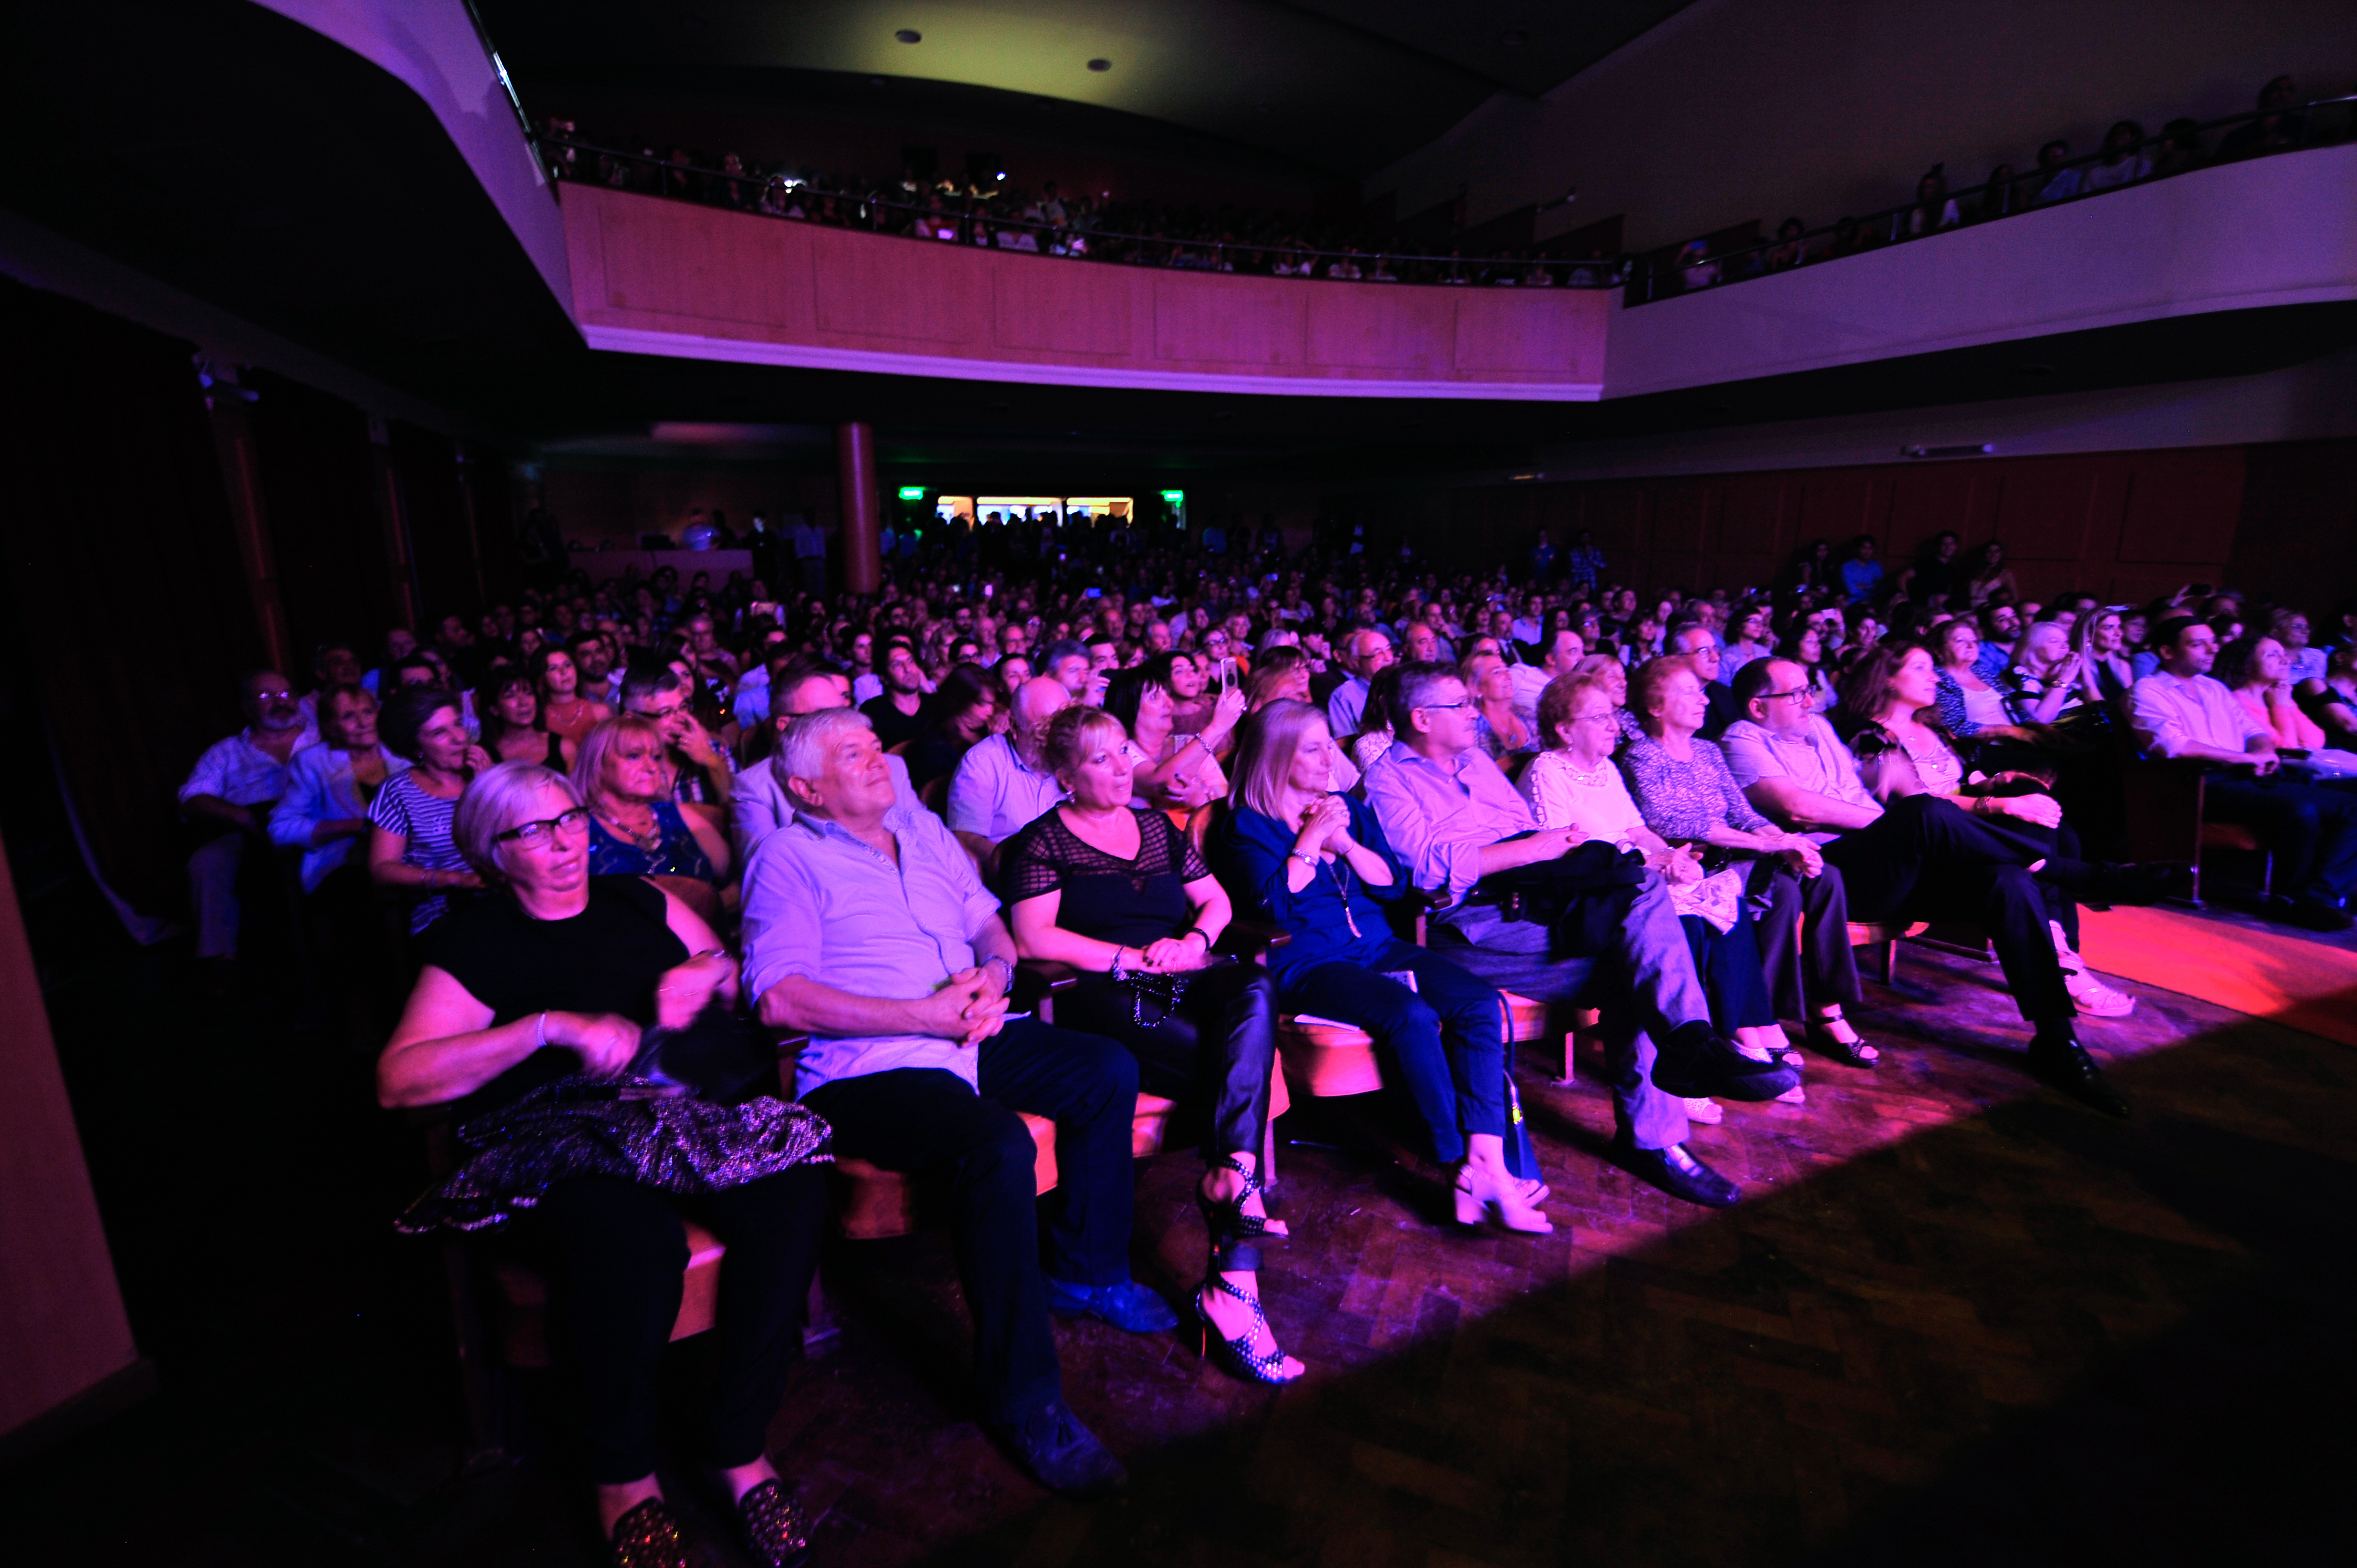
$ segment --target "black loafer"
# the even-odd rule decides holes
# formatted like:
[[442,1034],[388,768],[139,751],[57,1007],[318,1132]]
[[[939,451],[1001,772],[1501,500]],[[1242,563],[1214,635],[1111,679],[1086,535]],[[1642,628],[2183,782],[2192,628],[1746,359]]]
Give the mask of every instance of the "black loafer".
[[1067,1496],[1085,1498],[1118,1490],[1126,1485],[1126,1471],[1118,1459],[1082,1424],[1060,1397],[1019,1421],[1005,1420],[994,1423],[998,1434],[1022,1465],[1046,1487]]
[[1624,1138],[1617,1140],[1613,1151],[1616,1163],[1640,1179],[1671,1196],[1701,1207],[1729,1208],[1740,1200],[1741,1193],[1738,1185],[1693,1156],[1682,1144],[1650,1150],[1637,1149]]
[[2290,923],[2313,931],[2330,934],[2349,930],[2357,921],[2347,910],[2319,899],[2296,899],[2287,901],[2279,917]]
[[1683,1099],[1711,1098],[1756,1102],[1770,1101],[1800,1084],[1802,1075],[1779,1062],[1761,1062],[1747,1057],[1714,1031],[1709,1024],[1698,1021],[1682,1026],[1658,1043],[1651,1080],[1663,1092]]
[[2058,1091],[2107,1115],[2126,1119],[2130,1113],[2130,1104],[2111,1086],[2092,1057],[2069,1031],[2063,1030],[2050,1034],[2041,1033],[2034,1037],[2029,1051],[2029,1066],[2032,1076]]

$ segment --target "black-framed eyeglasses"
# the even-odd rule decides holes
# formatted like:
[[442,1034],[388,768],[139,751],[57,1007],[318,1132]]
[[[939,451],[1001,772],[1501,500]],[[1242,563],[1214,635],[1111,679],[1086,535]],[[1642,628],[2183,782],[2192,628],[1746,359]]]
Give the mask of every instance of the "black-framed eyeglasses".
[[1770,692],[1760,693],[1758,699],[1763,702],[1784,701],[1807,698],[1811,694],[1808,688],[1804,687],[1780,692]]
[[1429,703],[1415,704],[1419,711],[1440,711],[1460,709],[1469,704],[1470,699],[1460,699],[1452,703]]
[[575,807],[551,819],[527,822],[496,834],[495,842],[518,843],[535,847],[550,840],[559,829],[571,832],[585,831],[590,816],[587,807]]

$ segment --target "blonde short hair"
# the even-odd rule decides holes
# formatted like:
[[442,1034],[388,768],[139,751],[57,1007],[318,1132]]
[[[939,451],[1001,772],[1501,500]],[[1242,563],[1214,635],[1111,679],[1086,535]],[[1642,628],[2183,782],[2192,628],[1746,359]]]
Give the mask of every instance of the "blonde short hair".
[[567,776],[533,761],[509,761],[494,766],[477,776],[468,786],[457,805],[451,830],[453,844],[470,865],[488,881],[505,881],[505,873],[497,859],[499,835],[528,820],[544,790],[562,795],[572,808],[583,805],[582,794]]
[[653,742],[660,755],[668,746],[661,728],[654,721],[635,714],[621,714],[598,723],[580,740],[571,772],[573,785],[585,800],[598,789],[604,766],[622,740],[630,736]]

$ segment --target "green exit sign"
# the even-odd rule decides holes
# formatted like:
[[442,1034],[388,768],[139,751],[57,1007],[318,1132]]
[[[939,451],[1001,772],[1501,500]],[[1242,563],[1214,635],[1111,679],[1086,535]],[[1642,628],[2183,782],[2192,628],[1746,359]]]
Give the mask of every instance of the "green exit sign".
[[1168,503],[1174,505],[1183,505],[1185,495],[1184,491],[1172,489],[1160,492],[1162,499]]
[[926,492],[924,488],[920,486],[901,486],[898,491],[899,499],[905,500],[922,500],[925,497]]

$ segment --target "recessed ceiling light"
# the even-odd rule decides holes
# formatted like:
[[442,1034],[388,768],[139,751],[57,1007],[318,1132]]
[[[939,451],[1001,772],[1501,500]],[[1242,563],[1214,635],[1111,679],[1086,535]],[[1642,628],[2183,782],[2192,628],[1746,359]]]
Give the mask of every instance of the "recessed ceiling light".
[[1526,46],[1529,41],[1529,34],[1525,31],[1518,29],[1507,31],[1501,36],[1501,43],[1505,47],[1511,48],[1519,48]]
[[896,30],[895,37],[898,41],[905,45],[913,45],[921,41],[922,36],[918,30],[908,28]]
[[1100,73],[1109,71],[1112,68],[1112,63],[1109,59],[1099,58],[1087,60],[1087,69],[1092,71]]

